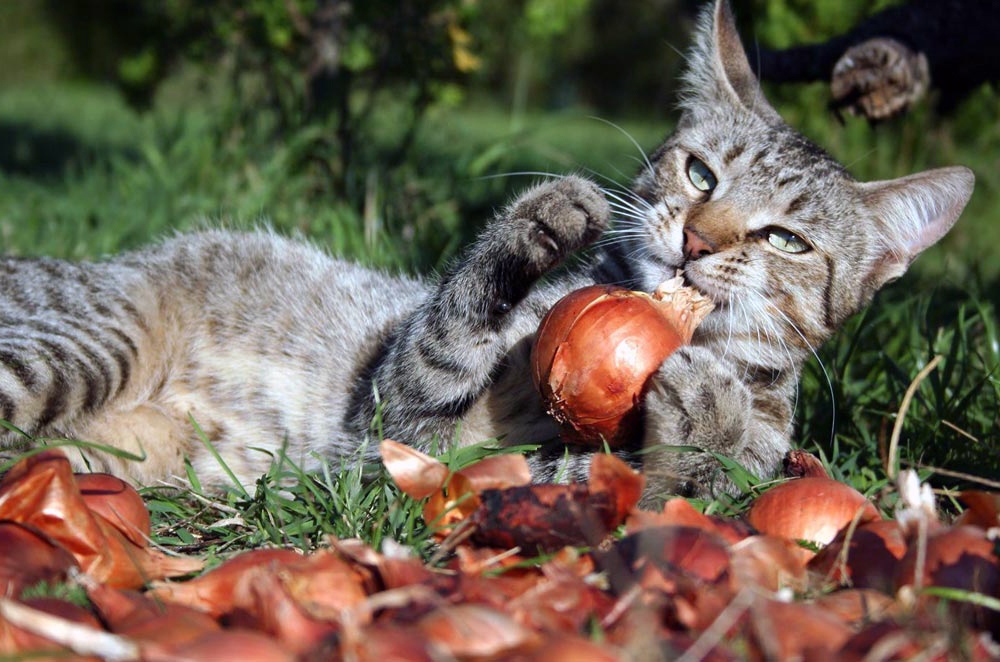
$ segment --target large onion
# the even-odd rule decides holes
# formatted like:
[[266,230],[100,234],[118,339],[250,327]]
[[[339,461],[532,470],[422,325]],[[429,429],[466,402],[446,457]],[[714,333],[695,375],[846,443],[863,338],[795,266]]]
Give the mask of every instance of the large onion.
[[555,304],[540,324],[532,354],[532,375],[550,413],[562,424],[568,439],[582,443],[618,445],[628,438],[637,421],[639,404],[649,378],[669,354],[690,340],[695,328],[713,308],[711,302],[693,290],[683,286],[681,277],[677,277],[660,286],[653,295],[605,285],[590,286],[572,292]]
[[[828,478],[814,477],[804,477],[783,483],[766,492],[754,501],[747,515],[748,522],[761,532],[790,539],[808,541],[825,545],[831,542],[840,530],[858,516],[860,524],[880,518],[878,511],[862,494],[848,485]],[[813,555],[803,548],[803,557],[808,558]]]

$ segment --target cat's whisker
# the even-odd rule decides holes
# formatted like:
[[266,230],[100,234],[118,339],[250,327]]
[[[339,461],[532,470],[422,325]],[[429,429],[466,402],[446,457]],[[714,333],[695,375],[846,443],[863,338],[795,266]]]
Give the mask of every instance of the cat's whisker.
[[[582,171],[611,183],[611,189],[603,186],[601,188],[604,192],[612,191],[623,194],[648,207],[652,207],[649,202],[638,195],[633,191],[624,186],[618,181],[602,173],[587,167],[581,167]],[[618,168],[613,168],[626,180],[632,180],[633,178],[622,173]]]
[[835,437],[836,421],[836,410],[835,393],[832,381],[825,366],[816,351],[798,327],[784,312],[777,308],[773,309],[779,314],[800,337],[817,361],[823,373],[828,385],[831,399],[831,424],[830,443],[833,443]]
[[733,293],[730,291],[727,298],[728,304],[728,311],[727,318],[729,325],[727,339],[723,352],[723,357],[727,356],[732,338],[734,321],[732,313],[733,303]]
[[653,208],[647,205],[646,209],[642,209],[631,203],[631,202],[612,191],[601,188],[602,192],[616,203],[625,208],[643,215],[647,214],[653,210]]
[[623,128],[615,123],[600,117],[592,116],[589,118],[602,122],[611,126],[621,132],[624,136],[630,140],[640,154],[641,154],[647,168],[648,168],[650,176],[655,177],[655,171],[645,152],[631,134]]
[[631,219],[635,221],[641,222],[646,221],[644,217],[639,215],[631,210],[623,209],[616,205],[611,205],[613,210],[617,211],[617,214],[623,217]]
[[511,172],[498,173],[474,177],[472,181],[488,180],[520,176],[535,176],[544,177],[550,179],[560,179],[566,176],[563,174],[554,173],[543,171],[509,171]]

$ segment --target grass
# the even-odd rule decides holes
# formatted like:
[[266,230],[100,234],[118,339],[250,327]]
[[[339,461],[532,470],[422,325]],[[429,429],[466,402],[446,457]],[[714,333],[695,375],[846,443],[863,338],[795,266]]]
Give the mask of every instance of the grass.
[[[226,108],[178,90],[143,115],[130,110],[111,90],[65,83],[28,83],[0,94],[0,245],[5,253],[87,258],[138,247],[165,235],[210,223],[247,228],[266,221],[284,232],[309,237],[338,254],[391,270],[428,272],[440,268],[497,208],[535,176],[491,177],[521,171],[595,171],[622,183],[638,168],[639,153],[623,133],[582,111],[530,114],[513,121],[509,113],[488,104],[434,109],[418,135],[412,155],[393,171],[380,168],[374,143],[367,166],[358,166],[351,194],[337,198],[325,164],[314,155],[328,140],[322,127],[303,127],[274,140],[265,111],[249,125],[230,122]],[[964,163],[977,170],[977,191],[963,219],[942,245],[931,250],[904,280],[880,295],[873,306],[855,318],[804,368],[798,401],[796,442],[822,456],[833,474],[871,495],[886,486],[887,444],[903,394],[919,370],[937,355],[942,361],[920,387],[902,425],[900,459],[904,465],[945,468],[949,473],[932,476],[936,486],[951,487],[969,483],[961,474],[1000,477],[1000,442],[993,429],[1000,415],[997,262],[988,258],[999,238],[1000,104],[985,90],[948,122],[921,112],[877,129],[855,120],[839,126],[822,109],[822,90],[777,91],[784,115],[865,179],[887,178],[942,164]],[[155,543],[218,557],[232,550],[276,544],[313,548],[327,535],[363,538],[377,546],[389,538],[427,554],[433,545],[417,504],[401,495],[380,469],[349,460],[308,475],[283,456],[251,490],[231,489],[221,495],[202,491],[195,475],[188,495],[150,486],[144,492],[155,522]],[[725,468],[748,496],[700,502],[709,512],[736,513],[762,485],[736,464]],[[620,122],[644,149],[651,149],[670,130],[668,121],[633,120]],[[486,446],[445,457],[450,466],[462,466]],[[391,108],[374,123],[391,126]]]

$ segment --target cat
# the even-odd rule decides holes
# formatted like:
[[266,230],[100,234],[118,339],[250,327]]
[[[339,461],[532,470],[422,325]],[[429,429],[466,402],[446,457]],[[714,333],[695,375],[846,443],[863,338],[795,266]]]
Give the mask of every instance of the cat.
[[[648,500],[669,494],[701,494],[730,487],[712,452],[733,458],[761,477],[772,472],[789,446],[799,368],[816,348],[953,225],[971,194],[974,178],[966,167],[943,168],[884,182],[858,183],[833,158],[785,124],[765,99],[752,73],[725,0],[717,0],[702,13],[688,61],[679,124],[638,173],[631,191],[613,192],[573,174],[540,184],[525,192],[491,221],[446,274],[437,281],[388,275],[333,258],[320,249],[264,231],[247,233],[212,230],[175,237],[147,249],[92,263],[13,258],[0,259],[0,417],[35,435],[66,435],[146,454],[138,463],[99,452],[74,453],[74,461],[146,484],[183,475],[186,456],[204,484],[225,484],[227,475],[193,430],[193,418],[238,480],[251,486],[281,448],[309,470],[323,458],[337,462],[357,456],[377,410],[383,435],[427,450],[432,442],[470,444],[501,436],[504,444],[542,444],[529,460],[536,480],[585,477],[592,451],[564,448],[532,385],[528,369],[532,337],[543,314],[564,294],[587,283],[616,283],[647,292],[682,268],[685,280],[717,304],[690,344],[670,355],[651,379],[645,399],[643,433],[619,454],[645,469]],[[614,211],[621,225],[583,266],[553,271],[607,231]],[[377,443],[366,445],[367,459],[377,459]]]

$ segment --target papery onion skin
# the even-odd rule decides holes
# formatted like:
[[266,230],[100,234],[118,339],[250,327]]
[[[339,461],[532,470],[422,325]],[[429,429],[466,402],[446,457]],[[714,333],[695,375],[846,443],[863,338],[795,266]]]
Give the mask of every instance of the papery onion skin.
[[648,294],[605,285],[595,285],[575,290],[555,304],[540,324],[532,354],[532,376],[549,412],[562,426],[567,440],[590,445],[621,445],[631,436],[639,422],[639,405],[650,377],[673,351],[690,340],[694,328],[712,308],[708,300],[680,285],[679,278],[672,292],[685,289],[685,294],[666,301],[659,300]]
[[[896,580],[897,588],[917,583],[917,569],[921,560],[924,574],[919,583],[925,587],[930,586],[952,588],[992,596],[1000,594],[1000,559],[996,550],[996,542],[982,528],[962,525],[934,531],[927,536],[923,559],[918,559],[920,548],[919,542],[914,542],[899,565]],[[964,620],[972,622],[975,626],[991,630],[995,635],[1000,634],[1000,612],[955,600],[950,602],[951,611]]]
[[[804,540],[825,545],[832,541],[840,530],[858,516],[861,523],[877,520],[880,516],[875,506],[859,492],[850,486],[831,479],[818,477],[805,477],[783,483],[766,492],[754,501],[747,514],[748,523],[761,532],[794,540]],[[809,559],[814,555],[803,547],[802,552],[804,558]]]
[[[856,527],[847,542],[845,529],[809,562],[809,568],[838,583],[848,583],[857,588],[870,588],[892,593],[895,574],[900,561],[907,552],[906,536],[903,528],[895,520],[876,520]],[[847,555],[843,555],[845,541],[848,545]]]
[[58,582],[64,580],[69,570],[78,567],[78,563],[70,553],[33,527],[9,521],[0,521],[0,591],[4,595],[17,596],[25,588],[41,581]]
[[140,546],[147,546],[151,531],[151,521],[149,512],[142,498],[134,488],[118,477],[105,473],[84,473],[74,475],[77,485],[88,508],[101,515],[124,534],[130,540]]

